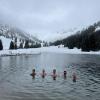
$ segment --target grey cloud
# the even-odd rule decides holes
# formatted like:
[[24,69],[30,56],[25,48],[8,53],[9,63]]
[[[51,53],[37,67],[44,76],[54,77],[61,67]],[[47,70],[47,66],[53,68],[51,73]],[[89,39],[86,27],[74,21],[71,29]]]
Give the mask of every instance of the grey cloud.
[[99,3],[100,5],[100,0],[0,0],[0,22],[3,23],[11,24],[12,25],[22,29],[30,33],[30,34],[34,34],[34,33],[41,36],[44,32],[44,35],[49,34],[53,34],[57,32],[61,32],[63,30],[67,30],[70,28],[78,27],[79,28],[86,26],[100,20],[100,14],[99,12],[100,8]]

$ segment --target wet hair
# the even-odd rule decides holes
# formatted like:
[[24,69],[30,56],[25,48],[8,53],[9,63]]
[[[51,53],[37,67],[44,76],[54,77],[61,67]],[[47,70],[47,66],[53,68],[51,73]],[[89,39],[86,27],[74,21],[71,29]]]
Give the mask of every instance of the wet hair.
[[67,74],[67,71],[64,71],[64,75]]
[[77,74],[73,73],[73,82],[76,82],[76,75]]
[[31,71],[35,72],[35,69],[34,69]]
[[43,68],[42,72],[44,73],[45,71]]
[[35,71],[35,69],[33,69],[31,74],[30,74],[33,78],[34,79],[36,74]]
[[56,73],[56,69],[53,69],[53,73]]

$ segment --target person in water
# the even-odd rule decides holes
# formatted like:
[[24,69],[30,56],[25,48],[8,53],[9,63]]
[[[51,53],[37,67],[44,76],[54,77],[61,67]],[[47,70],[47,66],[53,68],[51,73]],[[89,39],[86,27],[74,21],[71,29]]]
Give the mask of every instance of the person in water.
[[47,75],[44,69],[42,71],[41,77],[42,75],[42,78],[46,78],[44,77]]
[[56,69],[53,69],[53,75],[52,73],[53,80],[56,80],[57,74],[56,73]]
[[77,74],[73,73],[73,82],[76,82],[77,77],[76,79],[76,75]]
[[65,80],[67,77],[67,71],[64,71],[63,74]]
[[36,74],[35,72],[35,69],[33,69],[31,74],[30,74],[34,79]]

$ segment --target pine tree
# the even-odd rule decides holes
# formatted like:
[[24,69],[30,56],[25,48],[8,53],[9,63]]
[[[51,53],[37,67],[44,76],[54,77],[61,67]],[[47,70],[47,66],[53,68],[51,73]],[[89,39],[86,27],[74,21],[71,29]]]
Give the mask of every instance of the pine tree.
[[30,48],[34,48],[34,44],[32,43],[31,42]]
[[14,42],[12,41],[11,40],[9,49],[14,49],[15,47],[14,46]]
[[25,48],[29,48],[29,43],[28,39],[25,43],[24,49]]
[[14,44],[14,49],[17,49],[17,43]]
[[19,48],[23,48],[23,43],[21,41]]
[[15,39],[15,43],[17,43],[17,36]]
[[1,39],[0,42],[0,50],[3,50],[3,47]]

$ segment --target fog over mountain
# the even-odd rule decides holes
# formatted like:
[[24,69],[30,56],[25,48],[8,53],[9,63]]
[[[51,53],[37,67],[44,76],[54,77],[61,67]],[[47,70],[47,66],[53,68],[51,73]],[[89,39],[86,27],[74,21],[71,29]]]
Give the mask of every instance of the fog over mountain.
[[[56,34],[62,33],[67,30],[77,28],[77,29],[81,29],[92,24],[100,19],[100,8],[99,3],[100,5],[100,0],[0,0],[0,24],[8,24],[14,27],[17,27],[27,32],[28,33],[33,35],[43,40],[45,39],[46,40],[51,39],[51,37],[56,36]],[[68,35],[72,34],[70,32],[66,33]]]

